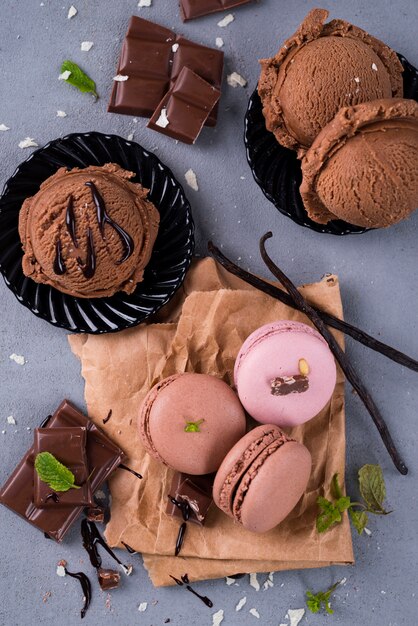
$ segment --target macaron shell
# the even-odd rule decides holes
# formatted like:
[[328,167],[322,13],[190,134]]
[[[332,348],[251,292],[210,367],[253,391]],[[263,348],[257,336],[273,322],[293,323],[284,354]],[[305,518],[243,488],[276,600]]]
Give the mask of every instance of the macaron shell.
[[263,533],[272,529],[285,519],[297,504],[304,492],[309,480],[312,462],[310,453],[306,447],[296,442],[288,442],[269,454],[267,450],[264,460],[260,458],[258,463],[246,473],[237,492],[234,507],[237,517],[244,528],[252,532]]
[[[170,384],[164,384],[164,380],[154,397],[150,408],[148,407],[145,427],[147,435],[145,439],[156,457],[170,467],[180,472],[198,475],[208,474],[216,471],[227,453],[244,434],[246,427],[245,414],[237,397],[230,387],[218,378],[202,374],[187,373],[171,378]],[[199,427],[199,432],[185,432],[187,421],[197,422],[203,420]]]
[[[243,345],[237,359],[235,369],[235,381],[240,399],[245,408],[252,417],[262,423],[276,424],[282,427],[291,427],[299,425],[314,417],[326,406],[332,395],[336,382],[336,367],[334,358],[323,338],[313,329],[301,323],[289,322],[280,322],[264,326],[251,335]],[[305,359],[309,366],[309,389],[302,393],[293,393],[286,396],[276,396],[271,394],[271,381],[277,377],[299,375],[299,359]]]
[[292,440],[276,426],[272,425],[264,425],[256,428],[246,434],[243,438],[239,440],[226,456],[221,465],[216,475],[213,488],[213,497],[216,505],[226,514],[231,517],[234,517],[233,511],[235,490],[245,472],[249,469],[256,459],[265,451],[267,447],[274,443],[281,444]]

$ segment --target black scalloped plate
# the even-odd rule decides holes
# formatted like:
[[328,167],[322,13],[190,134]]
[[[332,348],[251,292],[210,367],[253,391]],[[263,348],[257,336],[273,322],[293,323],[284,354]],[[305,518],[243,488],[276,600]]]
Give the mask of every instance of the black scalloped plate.
[[[0,269],[6,283],[20,302],[38,316],[54,325],[75,332],[98,334],[117,331],[137,325],[156,312],[170,300],[183,281],[191,261],[194,248],[194,227],[189,203],[180,184],[176,180],[170,170],[154,155],[137,144],[117,136],[91,132],[84,134],[74,134],[52,141],[42,148],[32,153],[30,157],[19,166],[4,187],[0,202]],[[47,285],[38,284],[23,275],[21,264],[22,253],[18,230],[19,210],[24,200],[38,191],[40,184],[61,167],[85,167],[89,165],[102,165],[109,162],[114,162],[137,174],[134,180],[149,189],[149,198],[160,212],[160,228],[150,261],[144,273],[144,279],[130,295],[120,292],[109,298],[86,299],[69,296]]]
[[[317,232],[337,235],[360,234],[368,231],[369,229],[353,225],[341,220],[334,220],[325,225],[316,223],[309,218],[303,204],[299,190],[302,179],[300,162],[296,157],[296,153],[280,145],[275,138],[273,134],[266,129],[260,98],[256,88],[250,98],[245,119],[245,126],[244,139],[248,161],[255,180],[269,201],[273,203],[278,210],[298,224],[311,229]],[[404,68],[404,97],[418,100],[418,70],[407,61],[402,55],[398,55]]]

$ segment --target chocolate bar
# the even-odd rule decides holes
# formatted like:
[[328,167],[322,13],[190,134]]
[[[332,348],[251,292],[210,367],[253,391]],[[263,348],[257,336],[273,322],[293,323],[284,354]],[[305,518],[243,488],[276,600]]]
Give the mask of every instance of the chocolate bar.
[[180,0],[181,18],[185,21],[213,13],[230,9],[249,3],[251,0]]
[[198,476],[192,476],[187,474],[176,472],[173,477],[170,489],[168,503],[166,509],[167,514],[176,518],[180,518],[184,521],[189,521],[202,526],[204,525],[208,511],[212,502],[212,490],[214,475]]
[[34,505],[40,508],[53,508],[65,506],[91,506],[95,504],[91,488],[86,451],[87,430],[83,427],[63,427],[58,429],[44,428],[37,428],[34,432],[34,456],[43,452],[49,452],[69,469],[75,475],[75,485],[79,486],[79,489],[73,488],[63,492],[54,492],[49,485],[41,480],[36,471],[34,473]]
[[[31,447],[17,466],[0,491],[0,502],[9,508],[50,537],[60,542],[83,510],[83,506],[61,507],[42,509],[35,506],[33,500],[34,456],[34,447]],[[45,428],[55,428],[81,426],[87,428],[87,442],[86,446],[92,492],[100,488],[111,474],[125,458],[124,452],[103,433],[94,423],[81,413],[68,401],[64,400],[53,415],[41,426]]]
[[[133,16],[130,21],[127,33],[123,43],[117,73],[129,77],[124,81],[114,83],[108,111],[117,113],[147,117],[151,116],[165,95],[175,83],[182,69],[186,66],[218,90],[221,88],[224,56],[222,51],[214,49],[194,43],[155,23]],[[212,126],[216,125],[217,108],[214,108],[205,124]]]
[[150,120],[147,127],[157,131],[188,144],[193,144],[200,133],[213,108],[220,98],[220,92],[188,68],[184,66],[173,86],[160,103]]

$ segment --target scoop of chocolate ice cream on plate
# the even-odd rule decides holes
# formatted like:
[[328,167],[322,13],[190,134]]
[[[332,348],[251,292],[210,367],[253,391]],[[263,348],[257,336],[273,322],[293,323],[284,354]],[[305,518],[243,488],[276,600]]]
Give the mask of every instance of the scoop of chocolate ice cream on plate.
[[418,101],[403,99],[378,100],[341,109],[332,121],[320,133],[302,161],[303,180],[300,190],[304,204],[310,218],[316,222],[325,224],[332,220],[341,219],[353,224],[370,228],[387,227],[408,217],[418,206]]
[[115,164],[109,163],[103,166],[93,166],[71,169],[61,168],[44,182],[37,193],[24,201],[19,218],[19,233],[24,253],[22,264],[24,274],[36,282],[51,285],[62,292],[81,298],[108,297],[121,290],[131,294],[143,277],[144,269],[149,261],[159,226],[159,212],[147,198],[147,190],[130,180],[136,175]]
[[274,57],[261,61],[262,69],[258,88],[262,103],[267,129],[273,132],[279,143],[298,152],[301,157],[325,125],[332,120],[340,108],[376,99],[399,97],[403,96],[402,66],[395,52],[382,42],[358,27],[339,19],[326,23],[328,11],[321,9],[312,9],[293,36],[288,39]]

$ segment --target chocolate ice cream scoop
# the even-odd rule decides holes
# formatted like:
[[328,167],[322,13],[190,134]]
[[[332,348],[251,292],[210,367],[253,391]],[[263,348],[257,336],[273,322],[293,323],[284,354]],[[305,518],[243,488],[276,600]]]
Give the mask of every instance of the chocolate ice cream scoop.
[[60,169],[42,184],[37,194],[23,202],[19,218],[19,233],[24,253],[22,264],[24,274],[39,283],[46,283],[65,293],[78,297],[89,298],[110,296],[122,290],[130,294],[142,279],[144,270],[150,258],[159,227],[159,214],[155,206],[146,199],[147,190],[129,180],[136,175],[110,163],[103,166],[91,166],[84,169]]
[[302,199],[310,218],[319,223],[326,223],[333,219],[340,219],[364,227],[387,227],[409,216],[418,206],[418,101],[398,99],[379,100],[341,109],[332,122],[323,129],[302,161],[303,180],[301,187]]
[[395,52],[383,43],[363,30],[343,20],[334,20],[325,24],[329,12],[322,9],[312,9],[293,36],[286,41],[275,57],[261,61],[262,69],[258,88],[262,103],[267,129],[274,133],[279,143],[298,152],[301,157],[324,126],[331,121],[339,108],[377,99],[403,96],[402,66]]

